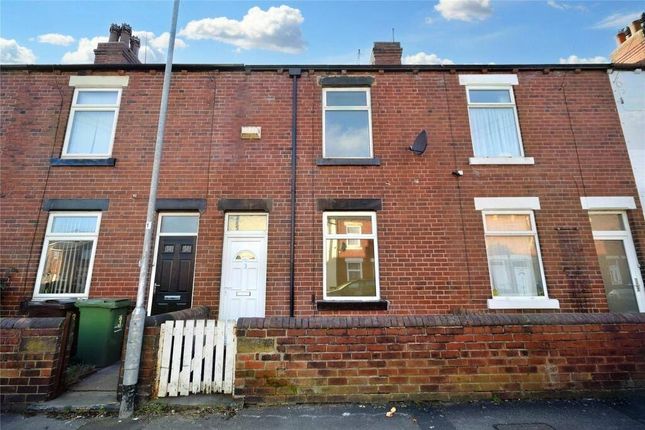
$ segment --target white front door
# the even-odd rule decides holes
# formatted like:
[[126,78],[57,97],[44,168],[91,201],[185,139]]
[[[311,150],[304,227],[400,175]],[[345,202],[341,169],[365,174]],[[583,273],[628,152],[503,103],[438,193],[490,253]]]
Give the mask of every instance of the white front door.
[[[260,232],[259,228],[266,228],[266,214],[229,214],[226,221],[227,227],[224,239],[221,292],[219,318],[225,320],[236,320],[241,317],[265,317],[267,250],[267,239],[266,230]],[[263,217],[264,220],[250,220],[246,217]],[[254,230],[243,230],[246,228],[253,228]]]
[[642,277],[629,227],[627,218],[624,212],[607,212],[590,212],[590,217],[596,249],[610,311],[615,312],[645,312],[645,294]]

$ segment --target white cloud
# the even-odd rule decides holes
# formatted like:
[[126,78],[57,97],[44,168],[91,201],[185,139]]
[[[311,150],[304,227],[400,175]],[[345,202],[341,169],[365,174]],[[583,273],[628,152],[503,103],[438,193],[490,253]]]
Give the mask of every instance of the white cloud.
[[[146,31],[135,31],[134,35],[140,38],[141,45],[139,53],[139,58],[143,63],[144,59],[147,63],[163,62],[169,41],[169,33],[167,32],[157,36],[152,32]],[[94,51],[99,43],[107,42],[108,38],[104,36],[97,36],[90,38],[81,38],[75,51],[70,51],[65,53],[60,61],[64,64],[89,64],[94,62]],[[182,40],[178,38],[175,41],[175,48],[183,48],[188,45]]]
[[[157,36],[152,32],[148,31],[134,31],[134,35],[140,38],[141,47],[139,53],[139,58],[141,62],[150,63],[159,63],[165,61],[165,57],[170,37],[169,32],[165,32]],[[184,48],[188,46],[181,38],[175,38],[175,48]]]
[[35,63],[36,57],[30,49],[20,45],[13,39],[8,39],[0,38],[0,63],[5,64],[30,64]]
[[618,30],[625,27],[635,20],[639,18],[642,12],[635,11],[631,13],[615,13],[606,17],[600,21],[595,24],[592,28],[597,29],[606,29],[610,28],[613,29]]
[[75,41],[74,37],[57,33],[48,33],[37,36],[36,40],[41,43],[43,43],[62,46],[66,46],[70,45]]
[[553,0],[548,0],[547,3],[548,6],[554,8],[554,9],[565,10],[587,11],[588,9],[584,6],[580,4],[571,4],[571,2],[560,2]]
[[81,38],[78,43],[77,50],[66,52],[60,61],[64,64],[90,64],[94,62],[94,51],[99,43],[108,41],[108,37],[102,36],[98,36],[91,38]]
[[579,57],[575,55],[571,55],[566,58],[560,58],[560,64],[580,64],[603,63],[609,63],[609,60],[605,57],[601,56],[589,57]]
[[428,54],[424,52],[419,52],[415,54],[403,57],[402,62],[404,64],[415,64],[419,65],[426,64],[435,65],[439,64],[443,65],[454,64],[453,60],[447,59],[443,59],[439,57],[435,54]]
[[305,47],[301,29],[304,19],[299,9],[295,9],[285,5],[277,7],[271,7],[265,11],[256,6],[251,8],[241,20],[235,20],[224,17],[208,18],[191,21],[181,30],[180,34],[190,39],[211,39],[234,45],[240,49],[261,49],[289,53],[297,53],[303,51]]
[[439,0],[439,3],[434,7],[446,20],[459,20],[468,22],[478,20],[485,20],[491,15],[492,9],[490,0]]

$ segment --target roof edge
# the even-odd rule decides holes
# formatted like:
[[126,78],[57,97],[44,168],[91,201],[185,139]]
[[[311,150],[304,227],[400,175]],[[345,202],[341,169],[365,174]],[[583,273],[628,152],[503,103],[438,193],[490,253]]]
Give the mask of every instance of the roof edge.
[[[497,71],[518,70],[606,70],[610,69],[633,70],[645,67],[643,64],[624,64],[599,63],[595,64],[497,64],[493,65],[487,64],[413,65],[326,65],[322,64],[300,65],[256,65],[234,64],[173,64],[173,71],[207,71],[211,70],[228,71],[286,71],[290,68],[299,68],[304,70],[323,71],[374,71],[395,72],[430,71],[468,71],[485,69],[491,72]],[[100,71],[123,70],[164,70],[165,64],[27,64],[6,64],[0,66],[0,71],[24,70],[29,71],[72,71],[93,70]]]

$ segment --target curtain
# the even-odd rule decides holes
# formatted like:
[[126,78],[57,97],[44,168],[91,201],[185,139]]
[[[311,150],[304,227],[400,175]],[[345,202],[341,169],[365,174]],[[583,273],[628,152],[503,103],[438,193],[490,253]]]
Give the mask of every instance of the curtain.
[[477,108],[471,107],[469,110],[475,157],[500,157],[521,156],[514,111],[513,108]]

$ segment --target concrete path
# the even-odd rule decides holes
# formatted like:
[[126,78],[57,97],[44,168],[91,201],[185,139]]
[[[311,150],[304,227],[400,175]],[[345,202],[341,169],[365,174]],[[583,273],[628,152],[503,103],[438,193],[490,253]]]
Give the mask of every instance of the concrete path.
[[119,405],[116,398],[116,394],[118,383],[120,363],[116,363],[112,365],[99,370],[70,387],[67,391],[55,399],[45,402],[30,405],[28,409],[33,412],[63,411],[72,406],[76,408],[87,409],[113,411],[118,411]]
[[41,415],[26,417],[19,415],[1,415],[0,420],[2,430],[27,429],[119,429],[128,430],[151,429],[211,429],[234,430],[260,429],[295,430],[307,429],[382,430],[565,430],[573,429],[598,430],[645,430],[645,393],[638,393],[611,400],[588,399],[584,400],[483,402],[454,404],[396,404],[397,412],[390,419],[384,415],[394,405],[332,405],[265,407],[251,407],[240,410],[232,416],[221,413],[202,414],[185,411],[156,416],[144,416],[131,420],[120,421],[115,417],[57,419]]

